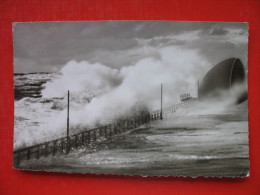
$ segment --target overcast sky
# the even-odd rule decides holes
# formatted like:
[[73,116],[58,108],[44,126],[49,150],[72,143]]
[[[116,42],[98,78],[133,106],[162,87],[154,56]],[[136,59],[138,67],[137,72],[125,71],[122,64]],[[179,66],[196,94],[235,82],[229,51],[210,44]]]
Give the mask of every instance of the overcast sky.
[[213,65],[226,58],[233,57],[239,57],[246,67],[247,63],[247,54],[248,28],[247,23],[186,22],[158,21],[86,21],[84,22],[50,22],[18,23],[14,24],[14,69],[16,73],[21,72],[52,72],[59,71],[67,62],[72,60],[81,61],[85,60],[91,63],[98,62],[114,68],[118,68],[135,64],[139,60],[145,57],[159,57],[157,52],[158,48],[170,46],[174,46],[184,50],[188,48],[196,50]]

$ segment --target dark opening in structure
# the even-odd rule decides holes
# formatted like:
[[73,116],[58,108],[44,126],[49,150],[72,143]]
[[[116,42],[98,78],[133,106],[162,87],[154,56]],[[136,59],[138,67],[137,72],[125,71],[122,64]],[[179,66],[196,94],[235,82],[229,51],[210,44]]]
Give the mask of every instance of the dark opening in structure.
[[[239,85],[245,82],[246,78],[245,71],[244,67],[240,59],[236,58],[230,58],[221,62],[216,65],[206,73],[206,74],[200,83],[198,94],[200,100],[211,98],[216,98],[221,95],[221,92],[228,90],[237,85]],[[237,101],[237,103],[240,103],[246,99],[247,99],[247,94],[246,90],[242,86],[241,89],[241,93],[238,93]]]

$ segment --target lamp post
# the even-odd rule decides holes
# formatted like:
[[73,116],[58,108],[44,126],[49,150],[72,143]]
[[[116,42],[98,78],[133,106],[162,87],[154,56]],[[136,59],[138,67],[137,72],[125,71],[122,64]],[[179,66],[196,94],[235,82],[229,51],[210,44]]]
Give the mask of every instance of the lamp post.
[[68,154],[70,151],[70,140],[69,133],[70,135],[69,130],[69,103],[70,93],[68,89],[68,93],[67,98],[68,99],[67,106],[67,144],[66,153]]
[[163,117],[163,113],[162,115],[163,108],[162,110],[163,96],[163,85],[161,82],[161,107],[160,118],[162,121]]

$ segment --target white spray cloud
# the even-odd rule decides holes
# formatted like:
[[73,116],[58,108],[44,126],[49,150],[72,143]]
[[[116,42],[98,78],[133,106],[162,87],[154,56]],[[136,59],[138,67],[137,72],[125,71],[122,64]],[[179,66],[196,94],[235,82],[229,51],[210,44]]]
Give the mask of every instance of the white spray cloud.
[[42,95],[44,98],[63,97],[66,95],[68,88],[71,92],[79,95],[84,92],[90,92],[97,95],[101,93],[104,93],[110,90],[121,82],[121,79],[116,69],[112,69],[104,65],[98,63],[92,64],[85,61],[79,62],[74,61],[70,61],[61,69],[60,74],[57,78],[49,82],[44,85],[45,89],[42,91]]
[[[80,109],[72,109],[70,115],[71,124],[76,126],[81,125],[85,126],[94,125],[97,123],[105,123],[125,115],[137,104],[144,104],[151,110],[158,109],[160,104],[160,84],[164,83],[164,105],[171,105],[178,102],[180,93],[190,91],[196,91],[196,85],[197,81],[209,67],[209,63],[201,57],[196,50],[180,49],[176,47],[167,47],[158,49],[160,59],[151,57],[142,59],[132,66],[126,66],[118,71],[104,65],[98,64],[90,64],[85,61],[78,63],[74,61],[68,63],[61,71],[61,75],[56,79],[46,84],[46,88],[43,92],[44,97],[51,97],[61,95],[65,95],[68,89],[73,93],[81,94],[85,91],[96,95],[87,105],[82,105]],[[51,123],[49,127],[56,128],[65,127],[64,118],[66,118],[66,111],[64,111],[55,118],[55,124]]]

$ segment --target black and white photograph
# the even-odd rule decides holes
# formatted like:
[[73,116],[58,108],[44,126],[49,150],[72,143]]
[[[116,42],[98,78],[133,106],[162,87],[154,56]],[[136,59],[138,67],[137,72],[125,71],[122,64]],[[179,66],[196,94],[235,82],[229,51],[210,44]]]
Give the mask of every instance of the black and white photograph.
[[247,62],[248,50],[248,24],[240,22],[203,22],[181,21],[123,21],[23,22],[13,23],[14,77],[14,105],[15,103],[13,154],[13,168],[24,170],[75,173],[154,176],[227,177],[249,177],[248,115],[248,88],[247,84],[248,70]]

